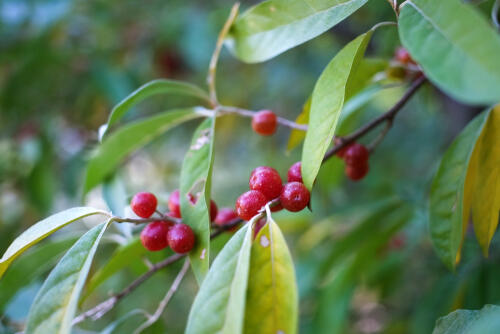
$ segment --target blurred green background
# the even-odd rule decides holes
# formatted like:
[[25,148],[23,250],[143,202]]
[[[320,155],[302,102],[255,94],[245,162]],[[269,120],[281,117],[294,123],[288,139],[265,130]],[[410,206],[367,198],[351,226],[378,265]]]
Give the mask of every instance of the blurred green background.
[[[83,204],[107,208],[100,187],[82,199],[81,190],[86,159],[97,143],[97,129],[106,121],[112,106],[142,84],[159,77],[189,81],[204,86],[206,71],[217,35],[232,5],[232,1],[158,1],[2,0],[0,10],[0,254],[27,227],[51,213]],[[500,245],[496,237],[487,260],[482,258],[471,229],[467,235],[462,263],[455,274],[445,269],[433,252],[427,230],[427,202],[430,182],[442,155],[453,138],[481,109],[458,104],[427,84],[399,114],[391,131],[370,159],[370,175],[357,184],[345,179],[341,160],[334,158],[322,168],[312,199],[313,213],[288,214],[284,211],[275,215],[285,233],[295,261],[300,293],[300,333],[430,333],[437,318],[457,308],[479,308],[485,303],[500,303],[499,268]],[[218,90],[221,103],[254,110],[271,109],[284,118],[296,119],[323,68],[342,46],[378,22],[395,19],[387,1],[373,1],[327,33],[268,62],[254,65],[242,64],[223,50],[218,71]],[[252,132],[247,118],[224,116],[218,124],[212,197],[220,207],[232,206],[238,195],[247,190],[250,171],[258,165],[270,165],[286,176],[287,167],[300,158],[300,148],[286,152],[289,130],[281,127],[274,137],[260,137]],[[112,196],[125,198],[142,189],[158,194],[163,210],[169,193],[178,187],[180,167],[197,120],[175,128],[129,158],[111,181]],[[34,296],[62,250],[50,252],[41,264],[39,258],[24,263],[33,274],[22,282],[0,280],[0,333],[20,331]],[[157,274],[101,320],[84,322],[75,332],[96,332],[134,308],[153,312],[180,267],[179,263]],[[149,333],[182,333],[197,286],[190,273],[160,320]],[[340,134],[347,133],[388,108],[404,93],[404,82],[392,80],[395,87],[378,92],[341,123]],[[144,262],[162,260],[168,253],[162,252],[137,260],[106,281],[86,299],[81,309],[87,309],[125,286],[146,269]],[[114,227],[100,248],[91,274],[103,266],[120,244],[129,244],[135,229]],[[377,31],[368,49],[368,56],[390,60],[398,41],[396,28],[386,27]],[[168,97],[155,97],[139,105],[127,118],[132,119],[197,101]],[[32,252],[62,241],[65,250],[78,232],[95,223],[88,221],[65,228]],[[477,7],[487,15],[494,1],[484,1]],[[214,241],[214,247],[220,249],[229,236]],[[243,9],[256,1],[242,1]],[[132,332],[132,324],[120,332]],[[361,140],[366,144],[376,133]]]

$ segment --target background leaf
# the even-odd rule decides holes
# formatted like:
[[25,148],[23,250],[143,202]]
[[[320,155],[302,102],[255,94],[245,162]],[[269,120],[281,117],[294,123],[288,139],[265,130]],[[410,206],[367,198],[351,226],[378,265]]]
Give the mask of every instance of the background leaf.
[[255,333],[270,334],[283,333],[292,334],[297,332],[298,302],[298,295],[293,261],[285,240],[278,225],[270,218],[265,226],[260,231],[252,244],[246,308],[244,333]]
[[500,315],[500,307],[493,305],[487,305],[480,310],[458,310],[453,312],[448,315],[438,319],[433,334],[476,334],[497,333],[500,329],[500,323],[499,319]]
[[161,94],[171,94],[196,97],[209,103],[210,100],[208,94],[200,88],[192,84],[180,81],[163,79],[158,79],[145,84],[129,95],[113,108],[110,115],[106,126],[106,130],[121,119],[125,114],[128,111],[134,106],[140,102],[151,96]]
[[0,260],[0,278],[14,259],[30,247],[54,232],[68,224],[85,217],[98,214],[109,215],[107,212],[88,207],[76,207],[57,213],[33,225],[22,233],[22,234],[13,241]]
[[306,134],[302,155],[302,174],[304,182],[307,188],[311,189],[320,167],[323,160],[324,155],[331,143],[339,117],[347,95],[349,82],[352,74],[356,72],[357,67],[364,54],[367,45],[372,34],[372,30],[359,36],[344,47],[332,60],[327,66],[316,83],[312,95],[311,108],[309,118],[309,130]]
[[470,213],[470,204],[473,194],[469,191],[464,194],[464,190],[466,186],[466,177],[470,159],[476,142],[480,135],[488,116],[489,112],[484,112],[471,121],[468,125],[452,143],[443,157],[433,181],[430,196],[430,232],[437,254],[448,267],[453,268],[460,259],[460,249]]
[[109,222],[105,222],[93,228],[82,236],[66,254],[52,271],[43,285],[30,309],[27,322],[26,333],[52,333],[57,334],[70,333],[73,318],[76,312],[78,303],[78,299],[86,279],[99,242]]
[[184,122],[202,116],[196,112],[196,108],[189,108],[164,112],[146,119],[127,124],[106,138],[99,146],[96,150],[88,163],[84,188],[84,194],[100,183],[115,170],[118,165],[127,155],[143,146],[161,134],[174,127]]
[[258,4],[245,12],[235,22],[227,43],[233,53],[243,61],[252,63],[265,61],[287,50],[305,42],[321,34],[346,18],[366,3],[369,0],[318,0],[313,2],[305,0],[297,0],[292,2],[285,0],[269,0]]
[[399,19],[399,32],[402,43],[408,50],[413,58],[422,68],[427,77],[435,84],[456,99],[465,103],[490,105],[500,101],[500,65],[498,59],[500,52],[500,36],[482,16],[475,9],[459,0],[409,0],[402,4]]
[[[209,268],[210,246],[210,196],[213,158],[215,118],[207,118],[197,129],[194,134],[189,151],[186,154],[182,167],[180,185],[180,192],[181,212],[184,223],[190,225],[195,233],[196,237],[196,245],[189,254],[192,267],[198,282],[201,283]],[[188,193],[194,196],[198,199],[195,205],[188,199]]]
[[201,287],[192,305],[186,330],[186,334],[200,334],[225,333],[230,334],[241,333],[245,306],[245,295],[247,284],[250,260],[251,238],[252,233],[251,224],[246,224],[229,240],[216,258]]

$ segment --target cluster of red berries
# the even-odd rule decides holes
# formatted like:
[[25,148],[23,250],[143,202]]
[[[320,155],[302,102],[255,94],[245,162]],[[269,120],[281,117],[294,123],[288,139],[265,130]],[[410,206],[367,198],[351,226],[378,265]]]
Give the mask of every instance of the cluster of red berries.
[[348,145],[337,152],[336,155],[340,158],[344,159],[346,164],[345,173],[351,180],[356,181],[360,180],[366,176],[369,170],[369,166],[368,162],[369,158],[369,152],[367,148],[361,144],[355,142]]
[[288,183],[283,185],[282,180],[278,172],[273,168],[266,166],[260,166],[253,170],[250,176],[249,183],[250,190],[240,195],[236,202],[236,211],[239,217],[244,220],[249,220],[260,212],[265,205],[272,200],[279,199],[279,204],[273,207],[271,211],[278,211],[284,208],[290,211],[295,212],[302,210],[308,205],[310,198],[310,194],[308,190],[302,183],[301,168],[300,162],[297,162],[288,169]]

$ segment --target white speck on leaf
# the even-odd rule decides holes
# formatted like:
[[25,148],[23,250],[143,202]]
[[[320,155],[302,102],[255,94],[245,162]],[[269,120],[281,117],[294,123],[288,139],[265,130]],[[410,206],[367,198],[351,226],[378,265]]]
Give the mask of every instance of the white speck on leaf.
[[278,330],[276,334],[285,334],[285,332],[281,330]]
[[270,243],[268,238],[264,235],[262,235],[260,239],[260,242],[261,246],[266,247],[268,247]]
[[200,259],[204,259],[205,258],[206,250],[207,249],[203,249],[200,256]]
[[193,150],[198,150],[204,146],[206,144],[210,142],[210,131],[211,130],[207,129],[203,131],[202,131],[201,135],[197,139],[195,143],[189,148]]

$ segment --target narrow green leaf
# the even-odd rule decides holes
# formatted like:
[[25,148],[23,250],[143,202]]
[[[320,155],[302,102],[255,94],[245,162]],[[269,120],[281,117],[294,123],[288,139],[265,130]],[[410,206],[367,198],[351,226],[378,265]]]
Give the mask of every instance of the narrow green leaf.
[[428,78],[446,92],[458,100],[466,103],[477,104],[493,104],[500,101],[500,65],[498,58],[500,51],[500,37],[483,16],[472,7],[459,0],[408,0],[401,7],[399,19],[399,32],[401,40],[412,56],[420,65]]
[[99,242],[109,222],[106,222],[94,227],[82,236],[63,257],[56,267],[51,272],[41,288],[30,309],[27,322],[26,333],[28,334],[45,333],[58,334],[70,333],[73,319],[77,309],[78,299],[86,279]]
[[491,111],[485,124],[480,136],[477,141],[472,154],[467,172],[465,188],[465,203],[470,203],[474,228],[477,238],[485,256],[488,256],[489,246],[499,222],[500,202],[500,105]]
[[500,332],[500,307],[495,305],[486,305],[480,310],[458,310],[438,319],[433,334],[477,334],[496,333]]
[[143,323],[148,320],[148,313],[142,310],[138,309],[134,309],[123,316],[116,320],[111,323],[100,332],[100,334],[113,334],[128,333],[132,332],[130,328],[137,328]]
[[197,108],[188,108],[164,112],[146,119],[127,124],[106,138],[97,148],[87,165],[86,178],[84,188],[84,193],[86,193],[101,182],[114,171],[117,166],[127,155],[143,146],[161,134],[178,125],[189,120],[203,116],[197,112]]
[[293,261],[285,240],[277,224],[271,218],[258,234],[252,244],[245,316],[244,333],[274,334],[279,333],[293,334],[297,332],[298,318],[298,295]]
[[[88,284],[83,299],[85,299],[99,286],[116,273],[125,268],[129,267],[134,262],[142,263],[138,260],[147,253],[146,249],[141,243],[138,237],[127,244],[117,249],[111,257],[109,261],[93,275]],[[145,269],[147,267],[143,264],[142,265]]]
[[13,241],[0,260],[0,279],[12,261],[22,253],[35,244],[46,237],[68,224],[88,216],[99,214],[109,216],[107,212],[88,207],[76,207],[57,213],[33,225],[25,231]]
[[52,268],[60,254],[71,246],[77,239],[75,238],[67,238],[60,240],[55,240],[35,247],[17,261],[12,264],[0,281],[0,314],[16,293]]
[[113,108],[110,115],[104,131],[101,135],[102,136],[106,130],[116,123],[134,106],[140,102],[153,95],[164,94],[181,95],[195,97],[210,103],[210,99],[207,93],[200,88],[192,84],[184,82],[164,79],[158,79],[145,84],[134,91]]
[[366,3],[369,0],[318,0],[314,1],[300,0],[291,1],[283,0],[269,0],[260,3],[246,11],[236,21],[228,39],[227,44],[236,57],[246,62],[252,63],[265,61],[287,50],[305,42],[321,34],[349,16]]
[[475,144],[480,135],[489,114],[488,112],[484,112],[470,122],[450,146],[444,155],[433,181],[430,196],[430,232],[437,254],[448,267],[453,268],[459,262],[461,245],[468,221],[470,212],[470,202],[472,194],[464,196],[464,189],[466,185],[466,177],[469,164]]
[[[200,125],[194,133],[190,148],[185,157],[182,167],[180,181],[180,193],[181,213],[183,218],[183,222],[191,226],[196,236],[196,244],[193,250],[189,253],[190,261],[198,283],[201,283],[209,268],[210,246],[210,195],[212,171],[215,128],[215,117],[205,119]],[[194,205],[190,199],[193,196],[198,199]]]
[[311,189],[320,167],[325,153],[330,145],[347,95],[349,91],[349,82],[351,77],[355,73],[372,34],[372,29],[366,33],[359,36],[344,47],[332,60],[327,66],[316,83],[312,95],[311,108],[309,118],[309,130],[306,134],[302,155],[302,174],[306,187]]
[[252,230],[250,222],[239,230],[226,244],[214,261],[212,266],[201,286],[191,308],[187,325],[186,334],[209,334],[218,333],[233,334],[242,333],[243,319],[245,311],[245,295],[247,288],[248,276],[250,261],[250,254]]

